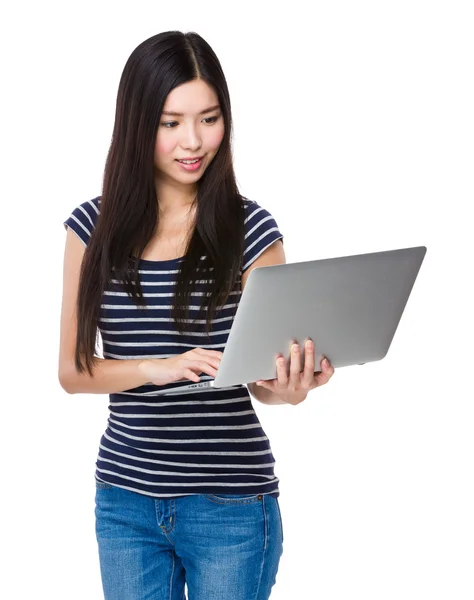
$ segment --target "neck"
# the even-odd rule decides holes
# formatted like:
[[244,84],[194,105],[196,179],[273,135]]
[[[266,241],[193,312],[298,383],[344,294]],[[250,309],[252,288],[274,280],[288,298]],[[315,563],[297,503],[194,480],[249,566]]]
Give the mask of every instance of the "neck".
[[156,195],[158,202],[160,216],[177,215],[183,214],[190,210],[197,197],[197,185],[185,185],[181,186],[175,182],[172,183],[166,180],[159,180],[154,183],[156,183]]

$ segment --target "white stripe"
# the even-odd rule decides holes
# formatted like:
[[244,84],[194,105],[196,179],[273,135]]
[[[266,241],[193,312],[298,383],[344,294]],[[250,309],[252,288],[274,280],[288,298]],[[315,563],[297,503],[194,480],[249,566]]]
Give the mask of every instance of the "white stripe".
[[226,431],[245,430],[261,428],[261,424],[258,423],[242,425],[222,426],[146,426],[133,426],[113,419],[109,419],[109,422],[127,429],[135,431],[212,431],[217,431],[222,430]]
[[[191,400],[181,401],[159,402],[115,402],[111,401],[108,406],[136,406],[159,407],[181,405],[210,405],[227,404],[235,402],[248,402],[250,398],[248,394],[245,397],[232,399],[208,400]],[[146,392],[142,394],[136,394],[125,392],[118,392],[122,395],[132,395],[149,396],[155,394],[155,392]],[[219,390],[223,388],[215,388]]]
[[[273,220],[273,217],[269,215],[270,216],[267,216],[262,219],[247,232],[245,236],[245,240],[247,238],[264,223],[269,220]],[[261,207],[260,209],[254,212],[252,216],[261,211]],[[272,230],[269,231],[273,231],[273,228]]]
[[[137,270],[138,274],[154,274],[161,275],[165,274],[166,275],[172,273],[178,274],[180,269],[158,269],[150,267],[148,268],[143,268]],[[170,262],[177,259],[172,259],[167,261],[148,261],[152,263]],[[209,267],[205,272],[208,273],[214,271],[214,267]],[[206,255],[201,255],[200,260],[202,261],[206,259]],[[180,258],[177,263],[182,263],[184,259]],[[116,271],[116,267],[112,267],[113,270]]]
[[[167,388],[165,393],[172,392],[173,397],[174,396],[178,395],[176,390],[184,389],[184,393],[194,396],[208,392],[228,392],[241,389],[243,390],[247,390],[246,386],[241,384],[234,386],[230,386],[219,388],[210,387],[200,388],[193,388],[192,391],[186,390],[188,384],[177,387]],[[163,396],[163,388],[158,389],[150,392],[114,392],[112,396],[136,396],[140,398],[144,396],[148,397],[159,396],[159,397]],[[205,379],[209,380],[213,378],[208,375],[201,375],[201,379],[200,384]],[[242,400],[251,400],[249,393],[247,391],[247,395]],[[172,404],[181,404],[181,401],[176,400],[176,402],[172,402]],[[157,402],[156,406],[167,406],[167,403],[163,404],[158,404]],[[155,406],[155,404],[146,403],[146,406]],[[235,400],[241,400],[230,398],[228,402],[232,402]],[[195,402],[204,402],[203,400],[197,400]]]
[[[179,342],[172,341],[164,342],[153,341],[149,342],[117,342],[108,340],[104,337],[103,340],[104,346],[127,347],[153,347],[172,346],[178,348],[195,348],[195,344],[191,343]],[[223,346],[222,341],[221,343],[211,344],[206,344],[199,347],[206,348],[218,348]],[[154,332],[157,333],[162,333],[160,332]]]
[[152,438],[134,436],[117,430],[112,427],[109,427],[110,430],[119,435],[132,440],[148,442],[152,442],[156,444],[162,443],[163,444],[189,444],[212,443],[248,443],[268,440],[266,435],[254,438],[236,438],[228,439],[224,438],[202,439],[174,439]]
[[[94,223],[89,214],[81,204],[78,208],[82,211],[85,216],[90,223],[91,227],[91,229],[94,229]],[[94,204],[89,201],[88,204],[92,206],[93,207],[96,212],[97,210]]]
[[229,413],[224,412],[214,413],[201,413],[155,414],[130,414],[118,413],[111,411],[110,414],[116,417],[141,419],[140,418],[164,419],[185,418],[194,418],[201,417],[206,419],[210,417],[223,417],[251,415],[256,415],[255,410],[248,410]]
[[[271,453],[271,449],[255,451],[248,451],[244,452],[238,451],[209,451],[173,450],[146,449],[142,448],[135,448],[133,449],[142,453],[151,454],[182,455],[188,456],[189,455],[195,455],[199,456],[203,455],[216,456],[239,456],[243,457],[248,456],[260,456]],[[104,432],[104,437],[117,445],[128,447],[127,444],[112,437],[106,432]]]
[[[278,231],[278,228],[275,227],[265,232],[251,244],[248,246],[244,253],[245,254],[251,250],[254,246],[264,238],[274,231]],[[259,250],[259,254],[269,245],[279,240],[277,239],[273,239],[272,241],[268,243],[265,247]]]
[[275,477],[271,481],[265,482],[248,482],[242,483],[220,482],[185,482],[181,483],[167,482],[155,482],[147,481],[106,470],[97,467],[98,472],[112,475],[121,479],[124,479],[128,481],[132,481],[150,486],[165,486],[176,487],[191,486],[202,487],[207,486],[238,487],[249,487],[261,485],[267,485],[278,482],[279,478]]
[[[146,298],[150,298],[155,297],[155,298],[174,297],[176,293],[172,292],[161,292],[153,293],[149,292],[142,295]],[[129,297],[128,292],[110,291],[104,291],[104,295],[116,297]],[[210,292],[191,292],[190,296],[195,296],[199,297],[208,296]],[[240,295],[241,291],[231,291],[229,296],[236,295]]]
[[[228,476],[241,476],[243,473],[208,473],[202,472],[191,473],[167,471],[159,471],[151,469],[147,469],[123,463],[100,457],[99,461],[109,463],[133,471],[140,473],[145,473],[157,475],[177,476],[184,477],[190,477],[207,476],[211,477]],[[251,477],[259,477],[263,479],[269,479],[274,480],[275,475],[257,474],[251,473]]]
[[[119,452],[100,444],[99,448],[109,453],[139,462],[148,462],[154,464],[159,464],[182,467],[193,468],[225,468],[248,469],[271,468],[275,466],[275,462],[255,464],[230,464],[224,463],[220,464],[216,463],[192,463],[168,461],[163,460],[140,457],[129,454]],[[100,457],[103,461],[104,457]]]
[[[156,355],[158,354],[140,355],[119,355],[110,353],[104,350],[104,357],[108,357],[120,359],[134,359],[157,358],[161,359],[173,357],[178,354],[164,354]],[[209,348],[217,348],[222,347],[222,344],[214,344],[210,345],[201,346],[206,349]],[[207,379],[212,379],[212,377],[206,375]],[[174,346],[176,344],[170,344]],[[155,345],[159,345],[158,343]]]
[[[137,334],[158,334],[162,335],[166,334],[179,336],[180,334],[178,332],[171,330],[163,330],[159,329],[151,330],[133,330],[119,331],[107,330],[101,329],[101,334],[114,335],[121,335],[128,334],[126,335]],[[230,333],[231,329],[227,329],[220,331],[211,331],[209,335],[221,335]],[[208,335],[204,332],[189,332],[185,334],[188,336],[195,336],[204,337]]]
[[[252,219],[259,213],[263,211],[263,207],[258,207],[245,219],[244,223],[246,224]],[[256,202],[252,202],[252,204],[256,204]],[[250,207],[251,208],[252,208],[251,204]]]
[[[125,317],[120,318],[101,318],[100,321],[106,323],[145,322],[165,322],[169,323],[170,319],[167,317],[151,317],[145,318]],[[212,320],[213,324],[219,323],[225,321],[233,320],[235,316],[231,315],[231,316],[214,319]],[[206,323],[206,319],[185,319],[184,322],[187,323],[198,323],[202,324]]]
[[89,238],[91,235],[91,233],[85,226],[76,216],[72,214],[70,218],[78,224],[88,235]]
[[273,240],[268,244],[264,247],[255,255],[244,265],[242,270],[245,271],[248,267],[254,261],[270,246],[275,242],[282,238],[282,236],[278,238]]
[[[233,402],[248,402],[250,398],[248,392],[244,398],[227,398],[223,400],[177,400],[169,402],[110,402],[109,406],[172,406],[189,404],[190,405],[199,406],[202,404],[230,404]],[[130,392],[115,392],[114,396],[118,394],[128,396],[162,396],[162,394],[158,394],[154,391],[150,392],[143,392],[143,394]],[[221,390],[225,388],[214,388]],[[213,388],[205,388],[208,390]]]
[[[176,280],[172,280],[170,281],[141,281],[141,285],[144,286],[170,286],[176,284]],[[214,282],[214,280],[200,280],[196,283],[203,284]],[[125,282],[122,280],[112,279],[111,282],[114,283],[118,284],[122,284]]]
[[[148,392],[116,392],[112,395],[127,395],[141,397],[150,397],[157,396],[161,397],[165,394],[169,394],[174,396],[178,395],[177,390],[185,390],[181,393],[188,395],[190,394],[193,396],[212,391],[226,392],[241,389],[246,391],[246,395],[243,399],[252,401],[245,385],[241,384],[234,386],[230,386],[215,388],[211,386],[203,388],[193,388],[191,391],[187,388],[189,384],[179,386],[169,387],[164,390],[162,386],[159,389]],[[200,382],[214,379],[210,376],[201,376]],[[172,403],[173,404],[181,404],[180,400]],[[150,358],[161,358],[161,356],[153,356]],[[109,355],[113,357],[117,355]],[[230,401],[234,401],[234,399],[230,399]],[[198,400],[195,402],[203,402]],[[146,404],[151,406],[154,404]],[[155,404],[159,406],[161,404]]]
[[[111,305],[101,304],[101,308],[121,310],[145,310],[143,309],[152,310],[158,310],[171,309],[173,305],[152,305],[138,306],[134,304],[128,305]],[[219,307],[219,311],[220,310],[231,308],[238,306],[238,302],[233,304],[227,304],[222,307]],[[202,308],[197,305],[189,305],[189,310],[199,310]]]
[[[87,202],[93,209],[96,213],[98,215],[101,213],[95,203],[95,201],[97,198],[93,200],[88,200]],[[101,204],[101,200],[99,199],[98,198],[98,203],[99,205]]]

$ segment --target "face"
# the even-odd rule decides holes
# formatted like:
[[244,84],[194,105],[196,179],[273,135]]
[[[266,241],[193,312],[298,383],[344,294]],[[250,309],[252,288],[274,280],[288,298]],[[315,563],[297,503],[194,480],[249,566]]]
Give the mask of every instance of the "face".
[[[195,80],[181,85],[175,88],[169,93],[164,106],[158,129],[155,146],[154,161],[158,182],[167,185],[193,185],[199,180],[217,153],[224,135],[224,119],[220,109],[217,95],[209,85],[201,80]],[[202,157],[200,161],[194,166],[183,165],[177,160]],[[180,113],[180,115],[171,115],[166,112]]]

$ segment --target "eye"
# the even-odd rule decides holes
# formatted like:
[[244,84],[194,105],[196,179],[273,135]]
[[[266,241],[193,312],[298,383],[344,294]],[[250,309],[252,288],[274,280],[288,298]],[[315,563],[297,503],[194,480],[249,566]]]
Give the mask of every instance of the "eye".
[[[178,123],[177,121],[173,121],[171,122],[162,122],[161,125],[166,128],[174,128]],[[221,115],[217,115],[219,116],[208,117],[203,119],[203,121],[207,121],[208,123],[206,124],[211,124],[215,122],[219,119]]]
[[212,123],[216,122],[219,119],[220,115],[218,116],[210,117],[203,120],[207,121],[211,120]]

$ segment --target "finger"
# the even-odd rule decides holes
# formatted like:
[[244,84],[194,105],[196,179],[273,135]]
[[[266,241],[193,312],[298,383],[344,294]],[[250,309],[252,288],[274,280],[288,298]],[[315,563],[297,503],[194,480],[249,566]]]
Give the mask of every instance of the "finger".
[[288,382],[287,370],[286,361],[283,356],[279,356],[276,361],[277,369],[277,381],[279,386],[287,387]]
[[198,372],[198,374],[202,372],[203,372],[211,376],[215,377],[217,373],[217,369],[216,369],[207,363],[202,361],[193,361],[189,367],[191,369]]
[[305,385],[309,387],[313,383],[314,375],[315,358],[314,347],[312,340],[307,340],[305,344],[305,357],[303,377],[302,380]]
[[290,386],[297,388],[300,386],[301,360],[300,348],[299,344],[295,343],[291,346],[290,359],[290,380],[289,382]]
[[196,352],[201,353],[199,354],[204,354],[210,357],[216,358],[220,360],[222,359],[223,352],[211,350],[209,350],[198,347],[199,348],[195,348]]
[[189,369],[185,369],[183,373],[184,377],[185,378],[195,382],[199,382],[200,381],[200,377],[194,373],[194,372]]
[[335,370],[334,368],[327,357],[324,357],[322,361],[321,362],[322,372],[329,376],[329,379],[333,375]]
[[334,373],[334,367],[328,363],[325,362],[324,357],[321,361],[321,367],[322,371],[317,374],[314,378],[318,386],[323,385],[327,383]]
[[218,369],[221,363],[220,359],[213,358],[206,356],[205,358],[204,356],[202,361],[198,361],[190,359],[193,363],[194,364],[209,364],[207,365],[214,367],[212,368]]

